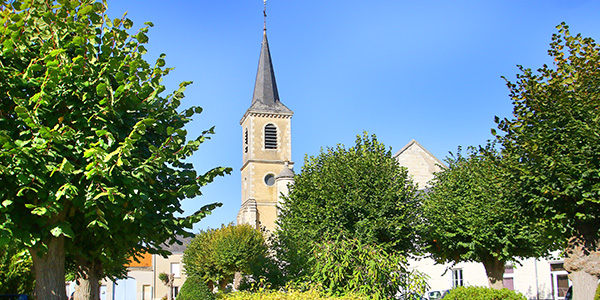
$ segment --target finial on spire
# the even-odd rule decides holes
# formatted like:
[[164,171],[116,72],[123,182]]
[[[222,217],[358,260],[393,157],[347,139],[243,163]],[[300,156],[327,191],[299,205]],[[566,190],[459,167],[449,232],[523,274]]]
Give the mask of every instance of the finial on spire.
[[263,30],[266,31],[266,20],[267,16],[266,11],[266,1],[268,0],[263,0],[264,8],[263,7],[264,22],[264,26]]

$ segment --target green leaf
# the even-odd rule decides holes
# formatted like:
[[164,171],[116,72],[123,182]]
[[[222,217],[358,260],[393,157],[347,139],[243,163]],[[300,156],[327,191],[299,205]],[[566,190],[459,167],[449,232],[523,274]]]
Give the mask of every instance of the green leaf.
[[96,93],[99,95],[97,96],[103,97],[107,95],[107,84],[105,83],[99,83],[96,87]]
[[61,223],[50,230],[51,234],[56,237],[60,237],[62,235],[69,238],[73,238],[76,236],[75,235],[70,225],[65,223]]
[[46,215],[48,213],[48,209],[44,207],[37,207],[31,211],[31,214],[33,214],[41,216]]

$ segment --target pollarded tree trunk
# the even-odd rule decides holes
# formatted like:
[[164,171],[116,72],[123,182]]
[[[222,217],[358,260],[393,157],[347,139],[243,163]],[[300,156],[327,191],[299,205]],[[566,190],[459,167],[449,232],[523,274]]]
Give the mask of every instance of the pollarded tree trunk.
[[99,300],[100,290],[100,281],[103,276],[102,266],[100,262],[91,262],[84,259],[78,259],[77,284],[74,296],[74,300]]
[[569,277],[573,284],[573,300],[590,300],[594,299],[596,289],[598,285],[598,281],[600,277],[600,240],[596,239],[594,233],[588,235],[580,234],[569,239],[566,254],[567,256],[564,261],[565,270],[569,273]]
[[37,299],[52,300],[64,300],[66,296],[65,279],[65,260],[64,235],[59,237],[51,237],[46,240],[47,250],[45,253],[38,253],[39,247],[29,249],[32,259],[34,267],[36,283],[35,284],[35,293]]
[[486,274],[488,278],[488,283],[490,288],[497,289],[501,289],[504,287],[503,282],[503,277],[505,269],[505,261],[501,261],[496,258],[492,256],[488,256],[490,257],[485,258],[482,263],[483,263],[486,270]]

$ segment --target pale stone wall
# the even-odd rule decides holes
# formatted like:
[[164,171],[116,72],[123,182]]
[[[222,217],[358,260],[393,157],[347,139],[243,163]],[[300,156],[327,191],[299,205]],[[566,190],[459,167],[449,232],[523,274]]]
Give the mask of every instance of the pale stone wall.
[[433,172],[439,172],[444,164],[418,143],[414,140],[413,140],[394,155],[400,165],[407,168],[412,179],[417,184],[419,189],[423,189],[429,186],[429,181],[434,178]]
[[[184,282],[186,278],[185,271],[182,261],[183,253],[175,253],[165,258],[159,255],[154,255],[154,266],[155,264],[154,278],[153,278],[155,285],[154,300],[160,300],[164,296],[168,294],[168,288],[159,278],[159,274],[162,273],[170,274],[171,270],[171,263],[179,263],[180,269],[180,276],[174,278],[174,286],[180,289]],[[138,290],[138,294],[141,292]]]
[[[472,262],[461,262],[451,267],[451,264],[436,264],[435,261],[429,258],[409,259],[409,270],[417,270],[426,274],[430,277],[429,281],[430,291],[444,291],[453,288],[452,275],[452,269],[460,268],[463,272],[464,286],[488,286],[487,278],[483,264]],[[553,299],[552,284],[552,278],[550,268],[550,263],[555,262],[561,262],[558,260],[552,260],[528,258],[514,263],[513,274],[505,274],[504,277],[512,277],[514,284],[514,290],[520,292],[529,299]]]
[[[242,120],[243,156],[243,164],[241,170],[241,200],[243,205],[250,199],[256,200],[256,221],[250,220],[253,218],[243,208],[238,215],[238,221],[260,226],[272,232],[275,228],[275,222],[277,218],[277,205],[279,197],[277,183],[270,186],[264,181],[267,175],[277,176],[286,166],[289,162],[289,168],[293,167],[291,160],[291,116],[287,115],[250,113]],[[277,129],[277,149],[265,149],[264,130],[267,124],[273,124]],[[247,133],[247,144],[246,141],[246,131]]]

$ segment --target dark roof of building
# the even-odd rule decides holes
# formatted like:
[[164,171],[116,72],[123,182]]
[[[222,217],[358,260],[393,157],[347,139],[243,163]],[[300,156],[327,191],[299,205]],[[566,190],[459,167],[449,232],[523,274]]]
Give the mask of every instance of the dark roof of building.
[[273,67],[268,42],[265,29],[263,36],[262,44],[253,97],[251,105],[247,112],[268,113],[272,113],[293,114],[293,112],[283,104],[280,101]]
[[184,251],[191,242],[193,238],[194,237],[186,237],[178,236],[174,238],[173,238],[169,241],[166,242],[161,245],[161,248],[170,252],[174,254],[183,253]]

